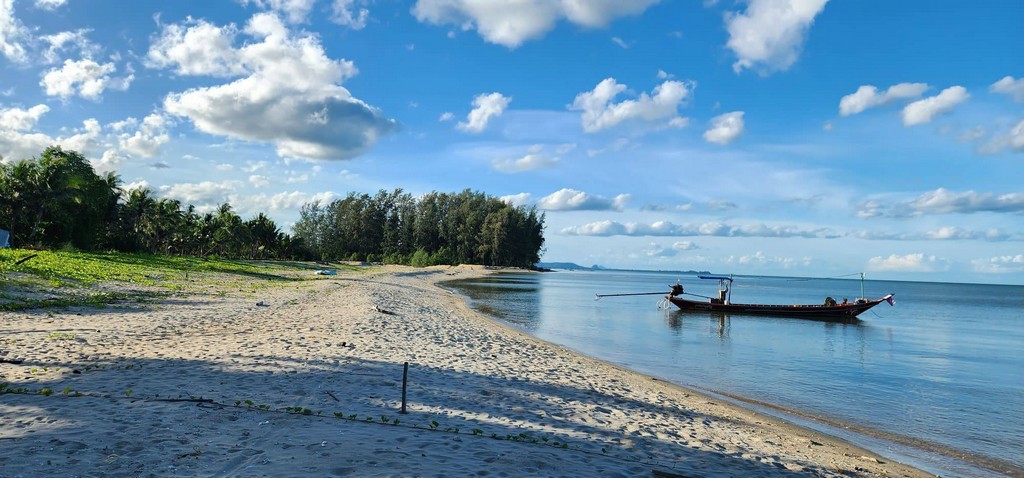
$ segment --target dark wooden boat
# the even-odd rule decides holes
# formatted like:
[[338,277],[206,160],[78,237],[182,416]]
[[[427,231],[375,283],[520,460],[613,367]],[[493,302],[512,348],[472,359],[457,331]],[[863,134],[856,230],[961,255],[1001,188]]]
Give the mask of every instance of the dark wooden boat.
[[[882,302],[894,305],[893,294],[872,300],[860,298],[850,302],[838,303],[829,296],[821,305],[781,305],[759,304],[739,304],[731,302],[731,293],[732,277],[718,276],[698,276],[699,279],[719,280],[719,294],[717,298],[686,293],[680,284],[675,284],[666,299],[681,309],[687,311],[704,311],[739,314],[765,315],[820,319],[837,318],[853,318]],[[707,300],[692,300],[679,297],[682,295],[694,295]]]

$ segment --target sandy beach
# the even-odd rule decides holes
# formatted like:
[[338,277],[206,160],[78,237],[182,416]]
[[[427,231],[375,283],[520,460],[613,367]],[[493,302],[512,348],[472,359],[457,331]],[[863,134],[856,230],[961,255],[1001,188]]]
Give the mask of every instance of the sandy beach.
[[[0,312],[0,382],[20,392],[0,394],[0,476],[388,476],[591,477],[675,476],[692,477],[847,476],[925,477],[930,475],[834,439],[532,338],[472,311],[460,297],[437,286],[439,281],[492,273],[473,267],[419,269],[388,266],[301,281],[276,282],[258,278],[186,283],[180,293],[143,303],[100,308]],[[401,415],[403,364],[408,362],[407,413]]]

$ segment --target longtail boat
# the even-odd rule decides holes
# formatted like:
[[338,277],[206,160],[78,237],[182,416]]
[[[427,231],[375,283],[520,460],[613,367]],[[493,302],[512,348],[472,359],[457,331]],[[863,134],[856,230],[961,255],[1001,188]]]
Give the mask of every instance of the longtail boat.
[[[687,293],[679,283],[672,285],[670,293],[664,298],[684,311],[705,311],[726,313],[783,316],[801,318],[826,319],[830,318],[851,319],[883,302],[887,302],[892,306],[894,302],[892,293],[874,300],[859,298],[851,302],[844,301],[840,304],[828,296],[821,305],[791,305],[745,304],[731,303],[731,292],[733,280],[732,276],[698,276],[699,279],[719,281],[718,297],[710,297]],[[701,297],[707,300],[690,300],[679,296],[690,295]]]

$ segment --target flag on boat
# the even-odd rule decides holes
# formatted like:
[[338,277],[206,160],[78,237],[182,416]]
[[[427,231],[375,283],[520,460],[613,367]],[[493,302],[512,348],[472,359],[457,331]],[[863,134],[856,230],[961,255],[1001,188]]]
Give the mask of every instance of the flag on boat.
[[894,304],[894,300],[892,295],[890,295],[885,298],[886,302],[888,302],[890,306],[893,306]]

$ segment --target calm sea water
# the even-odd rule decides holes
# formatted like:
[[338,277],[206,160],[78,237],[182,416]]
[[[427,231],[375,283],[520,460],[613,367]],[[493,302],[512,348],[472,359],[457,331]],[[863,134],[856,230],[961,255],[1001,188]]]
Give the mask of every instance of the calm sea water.
[[[549,342],[685,386],[743,399],[749,406],[774,413],[773,406],[794,412],[782,416],[839,436],[905,462],[945,476],[985,476],[993,474],[966,462],[1009,470],[1009,474],[1024,475],[1024,286],[864,281],[865,296],[872,299],[895,292],[896,307],[881,304],[850,323],[658,310],[659,296],[613,297],[595,301],[595,294],[667,291],[669,284],[681,281],[687,292],[714,296],[718,283],[678,273],[646,272],[558,272],[539,274],[501,274],[477,280],[447,283],[466,296],[473,307]],[[732,298],[737,303],[821,303],[826,296],[859,298],[861,281],[829,279],[804,280],[764,277],[736,277]]]

